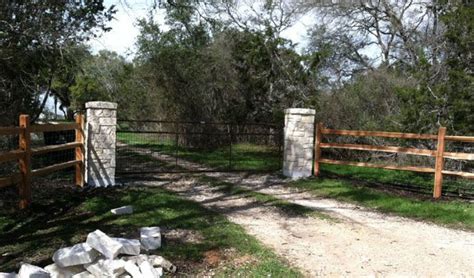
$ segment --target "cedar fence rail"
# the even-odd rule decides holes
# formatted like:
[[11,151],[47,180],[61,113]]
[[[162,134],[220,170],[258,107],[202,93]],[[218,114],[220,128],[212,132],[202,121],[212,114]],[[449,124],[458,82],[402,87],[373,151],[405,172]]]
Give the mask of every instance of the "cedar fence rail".
[[[30,204],[32,199],[31,186],[32,178],[38,176],[46,175],[57,171],[71,167],[75,167],[75,185],[82,187],[84,184],[84,117],[81,113],[75,116],[75,123],[59,124],[37,124],[31,125],[30,120],[28,115],[20,115],[19,120],[19,127],[0,127],[0,136],[10,135],[18,135],[19,139],[19,148],[16,150],[0,153],[0,163],[17,160],[19,165],[19,172],[8,176],[0,177],[0,188],[11,186],[17,184],[20,198],[19,205],[20,209],[26,209]],[[35,133],[61,131],[66,131],[68,130],[75,130],[75,141],[68,143],[57,145],[51,145],[34,148],[31,147],[31,133]],[[75,149],[75,159],[70,161],[55,164],[38,169],[32,170],[31,162],[33,156],[67,149]]]
[[[448,141],[474,143],[474,137],[466,136],[452,136],[446,135],[446,127],[440,127],[437,135],[393,132],[371,131],[347,130],[328,129],[324,127],[322,123],[317,123],[315,130],[314,167],[314,176],[320,175],[320,164],[328,164],[345,165],[396,170],[410,171],[435,174],[433,192],[433,198],[437,199],[441,197],[442,189],[443,175],[453,175],[474,180],[474,173],[443,170],[444,166],[444,158],[459,160],[474,160],[474,153],[445,152],[445,142]],[[391,153],[401,153],[413,155],[435,157],[435,168],[411,166],[385,165],[381,165],[372,163],[356,162],[327,159],[321,157],[321,149],[339,149],[386,152]],[[437,150],[409,148],[394,146],[380,146],[360,144],[328,143],[323,142],[324,135],[332,135],[362,137],[378,137],[408,139],[431,140],[437,140]]]

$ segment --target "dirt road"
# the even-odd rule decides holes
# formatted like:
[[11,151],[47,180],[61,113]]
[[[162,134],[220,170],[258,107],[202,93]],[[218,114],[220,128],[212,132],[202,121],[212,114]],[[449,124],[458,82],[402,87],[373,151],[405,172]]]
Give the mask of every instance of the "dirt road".
[[[328,199],[315,197],[308,193],[286,187],[284,181],[273,175],[253,175],[249,176],[233,173],[215,173],[206,175],[258,192],[266,194],[322,212],[331,218],[290,216],[271,206],[263,205],[251,198],[240,195],[229,195],[191,176],[174,176],[173,182],[162,184],[147,182],[151,186],[163,186],[222,214],[241,226],[247,231],[303,272],[307,277],[324,276],[343,276],[348,277],[373,276],[384,277],[388,276],[447,277],[474,277],[474,233],[440,227],[436,225],[375,212],[357,206]],[[201,165],[190,162],[182,162],[183,168],[206,169]],[[165,162],[174,158],[166,155],[152,154],[155,158]]]
[[449,229],[430,224],[373,212],[356,206],[327,199],[316,198],[308,194],[290,189],[281,184],[275,176],[251,176],[244,178],[236,174],[211,174],[215,177],[235,183],[258,192],[264,193],[321,211],[329,215],[332,219],[323,219],[315,217],[289,216],[270,206],[263,206],[251,198],[226,194],[192,177],[184,177],[179,180],[165,185],[167,189],[172,190],[207,207],[226,215],[230,220],[244,227],[246,231],[274,250],[309,277],[320,276],[427,276],[444,277],[449,276],[474,277],[474,233]]

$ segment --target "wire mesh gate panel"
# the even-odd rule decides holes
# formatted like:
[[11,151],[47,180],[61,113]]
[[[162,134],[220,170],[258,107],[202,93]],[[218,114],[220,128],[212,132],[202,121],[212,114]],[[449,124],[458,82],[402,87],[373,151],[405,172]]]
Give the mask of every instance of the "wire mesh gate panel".
[[129,174],[156,173],[205,172],[256,171],[268,172],[281,170],[282,165],[283,125],[264,123],[247,123],[243,124],[223,123],[191,122],[160,121],[150,120],[119,120],[117,130],[117,151],[116,172],[118,176]]

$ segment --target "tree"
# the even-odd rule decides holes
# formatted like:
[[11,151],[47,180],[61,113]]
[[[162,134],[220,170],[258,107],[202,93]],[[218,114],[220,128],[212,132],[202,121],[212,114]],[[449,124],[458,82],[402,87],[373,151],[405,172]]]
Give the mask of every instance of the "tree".
[[40,95],[45,94],[45,100],[52,90],[53,80],[64,60],[63,51],[67,48],[86,41],[95,36],[97,30],[110,30],[106,25],[112,17],[115,11],[113,6],[107,9],[101,0],[89,1],[58,1],[47,0],[43,1],[3,1],[0,10],[0,117],[1,124],[10,124],[16,121],[19,113],[30,113],[35,121],[44,108],[45,101],[40,102]]
[[[299,55],[291,42],[280,37],[280,32],[289,26],[291,15],[295,13],[281,1],[269,1],[259,8],[265,13],[265,20],[258,21],[251,29],[246,22],[237,20],[233,8],[235,3],[216,3],[204,4],[186,1],[170,1],[164,4],[167,14],[167,22],[170,27],[169,31],[162,31],[152,18],[141,22],[141,33],[138,40],[139,52],[137,63],[149,68],[148,84],[161,96],[164,116],[181,120],[198,119],[208,121],[273,121],[288,106],[303,106],[314,92],[310,77],[313,72],[307,61],[307,57]],[[246,19],[257,22],[258,13]]]
[[142,78],[140,77],[141,69],[123,57],[114,52],[103,50],[96,55],[90,55],[84,58],[77,71],[72,82],[67,89],[69,92],[71,108],[77,110],[83,110],[86,102],[91,101],[110,101],[117,102],[119,106],[119,110],[121,118],[136,118],[143,115],[147,115],[155,111],[154,106],[155,105],[154,96],[147,94],[146,87]]

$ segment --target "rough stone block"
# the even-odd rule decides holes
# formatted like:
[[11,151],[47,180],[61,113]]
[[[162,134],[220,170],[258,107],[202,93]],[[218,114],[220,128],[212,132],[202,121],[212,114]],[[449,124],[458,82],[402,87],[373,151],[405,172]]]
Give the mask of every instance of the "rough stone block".
[[133,207],[129,205],[128,206],[124,206],[117,208],[111,210],[111,213],[116,215],[131,214],[133,213]]
[[97,277],[117,277],[125,272],[125,261],[120,259],[112,260],[114,259],[99,259],[98,261],[93,263],[84,265],[84,266],[87,270],[88,271]]
[[23,263],[20,268],[18,276],[20,278],[48,278],[51,276],[50,275],[47,271],[40,267],[25,263]]
[[154,268],[156,272],[158,275],[158,277],[162,277],[163,275],[163,268],[161,267],[157,267],[159,268]]
[[122,259],[126,260],[124,261],[129,261],[136,264],[136,265],[140,265],[143,262],[149,260],[148,255],[140,254],[142,255],[133,256],[123,257]]
[[284,132],[285,136],[284,145],[284,156],[283,171],[284,175],[295,179],[303,177],[307,177],[311,175],[312,162],[313,156],[314,123],[315,110],[311,109],[287,109],[285,112],[285,128]]
[[49,273],[52,278],[70,278],[76,274],[80,273],[84,271],[84,267],[82,266],[77,266],[61,267],[55,263],[49,265],[44,268]]
[[139,255],[140,253],[141,244],[139,240],[132,239],[118,238],[112,238],[115,240],[119,242],[123,247],[120,249],[119,254],[135,255]]
[[172,264],[172,263],[161,256],[149,256],[149,261],[153,266],[157,266],[161,267],[167,271],[173,273],[175,273],[177,269],[175,265]]
[[161,277],[159,274],[148,261],[143,261],[139,266],[141,272],[144,277],[151,278],[157,278]]
[[302,108],[287,108],[289,109],[285,109],[285,114],[296,115],[315,115],[315,111],[314,109]]
[[116,126],[100,126],[99,131],[100,134],[107,136],[114,135],[116,132]]
[[147,261],[154,267],[161,267],[165,270],[171,273],[175,273],[177,269],[175,265],[172,264],[172,263],[161,256],[155,255],[146,255],[142,254],[142,255],[126,257],[122,258],[128,262],[131,262],[137,265],[139,265],[145,261]]
[[85,107],[87,109],[107,109],[116,110],[117,108],[117,103],[108,102],[100,101],[89,101],[91,102],[86,102]]
[[95,275],[94,275],[88,271],[83,271],[83,272],[73,275],[72,278],[96,278]]
[[134,278],[144,278],[144,277],[141,272],[138,266],[134,262],[128,261],[127,260],[124,267],[126,272],[127,272]]
[[86,242],[90,246],[102,254],[108,259],[114,259],[119,253],[123,245],[117,241],[113,239],[101,231],[97,230],[93,232],[88,234]]
[[97,258],[98,254],[92,247],[85,243],[81,243],[73,246],[72,247],[62,248],[56,251],[53,256],[53,261],[60,267],[65,267],[77,265],[81,265],[86,263],[90,263]]
[[153,250],[157,249],[161,247],[161,235],[160,228],[158,227],[144,227],[140,229],[140,240],[141,244],[145,250]]
[[98,118],[98,121],[99,125],[104,126],[116,126],[117,123],[116,118],[106,117],[100,117],[102,118]]

